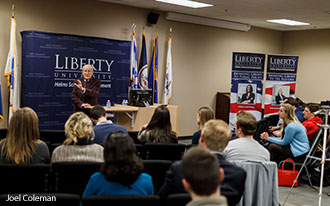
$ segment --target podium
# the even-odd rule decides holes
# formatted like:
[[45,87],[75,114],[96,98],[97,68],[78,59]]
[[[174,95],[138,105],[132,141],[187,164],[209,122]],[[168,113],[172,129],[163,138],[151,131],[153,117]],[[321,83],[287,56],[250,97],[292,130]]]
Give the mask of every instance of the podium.
[[[158,105],[154,105],[147,107],[126,106],[126,105],[115,104],[114,106],[108,107],[104,107],[107,112],[113,113],[114,117],[114,123],[124,126],[127,130],[128,131],[140,131],[143,125],[147,124],[150,121],[153,114]],[[172,129],[174,131],[178,134],[178,113],[179,107],[175,105],[167,105],[167,107],[170,113],[170,117],[171,121]]]
[[228,92],[217,92],[216,97],[216,104],[215,115],[216,119],[221,119],[228,123],[229,123],[230,104],[230,93]]

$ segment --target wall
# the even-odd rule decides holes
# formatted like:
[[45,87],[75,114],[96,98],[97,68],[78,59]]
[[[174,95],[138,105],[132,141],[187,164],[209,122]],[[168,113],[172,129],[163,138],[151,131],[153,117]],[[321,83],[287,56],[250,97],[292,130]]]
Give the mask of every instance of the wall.
[[300,98],[306,102],[318,102],[326,100],[330,100],[330,91],[327,91],[330,87],[330,30],[313,30],[309,31],[304,31],[286,32],[284,36],[283,49],[284,53],[299,55],[298,72],[297,81],[296,96]]
[[[159,44],[159,81],[160,95],[163,90],[167,44],[167,40],[169,33],[169,28],[173,27],[173,35],[172,52],[174,81],[173,86],[173,96],[170,104],[179,105],[179,135],[183,136],[190,135],[197,129],[196,116],[197,109],[202,106],[210,106],[214,109],[216,92],[222,91],[226,92],[230,91],[232,52],[282,53],[283,37],[282,32],[252,27],[249,32],[243,32],[176,22],[165,20],[162,11],[157,25],[148,27],[146,19],[150,10],[89,0],[50,0],[46,1],[40,0],[1,0],[0,5],[0,24],[3,28],[0,32],[0,73],[3,73],[9,47],[9,36],[11,9],[11,5],[15,3],[15,17],[17,21],[17,35],[20,46],[22,40],[18,32],[26,30],[36,30],[50,32],[74,34],[109,38],[113,39],[130,40],[130,28],[133,22],[137,24],[138,53],[140,52],[141,32],[144,25],[147,38],[147,48],[150,62],[153,38],[156,33],[160,35]],[[5,119],[7,115],[8,100],[8,91],[5,86],[5,80],[2,75],[1,79]],[[7,122],[3,120],[0,127],[6,127]],[[294,50],[293,54],[298,54]],[[19,56],[21,51],[19,47]]]

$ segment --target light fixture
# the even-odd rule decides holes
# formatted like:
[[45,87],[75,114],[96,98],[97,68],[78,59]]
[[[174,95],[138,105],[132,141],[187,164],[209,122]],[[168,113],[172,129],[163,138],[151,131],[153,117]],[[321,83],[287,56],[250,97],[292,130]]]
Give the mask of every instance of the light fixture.
[[234,30],[245,31],[249,31],[250,29],[250,25],[241,23],[228,21],[224,20],[209,18],[197,16],[183,14],[171,12],[167,12],[165,18],[168,20],[178,21],[181,22],[197,24],[201,25],[205,25],[215,27],[230,29]]
[[299,26],[310,25],[309,23],[301,22],[293,20],[285,19],[275,19],[271,20],[267,20],[265,21],[275,23],[282,24],[292,26]]
[[160,2],[182,6],[193,8],[201,8],[214,6],[214,5],[206,3],[199,2],[190,0],[156,0],[154,1]]

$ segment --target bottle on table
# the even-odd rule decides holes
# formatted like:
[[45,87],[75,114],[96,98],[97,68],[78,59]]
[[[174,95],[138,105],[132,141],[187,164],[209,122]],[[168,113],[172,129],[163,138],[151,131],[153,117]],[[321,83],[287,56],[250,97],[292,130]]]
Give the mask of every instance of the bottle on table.
[[110,100],[107,100],[106,105],[106,107],[111,107],[111,103]]

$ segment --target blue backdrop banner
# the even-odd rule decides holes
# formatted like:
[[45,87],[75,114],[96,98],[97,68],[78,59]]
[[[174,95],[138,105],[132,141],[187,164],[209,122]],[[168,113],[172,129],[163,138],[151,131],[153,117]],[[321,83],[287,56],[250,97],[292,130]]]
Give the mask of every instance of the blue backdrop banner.
[[71,97],[71,93],[73,88],[74,80],[81,77],[81,69],[86,64],[91,64],[94,68],[94,76],[102,81],[101,89],[98,98],[99,104],[104,105],[109,98],[112,104],[117,103],[121,103],[123,99],[128,99],[129,67],[130,59],[130,41],[115,40],[102,38],[73,35],[49,33],[36,31],[21,31],[22,39],[22,44],[21,107],[27,106],[32,108],[37,112],[39,119],[39,129],[45,129],[60,130],[64,129],[64,123],[73,112],[73,103]]

